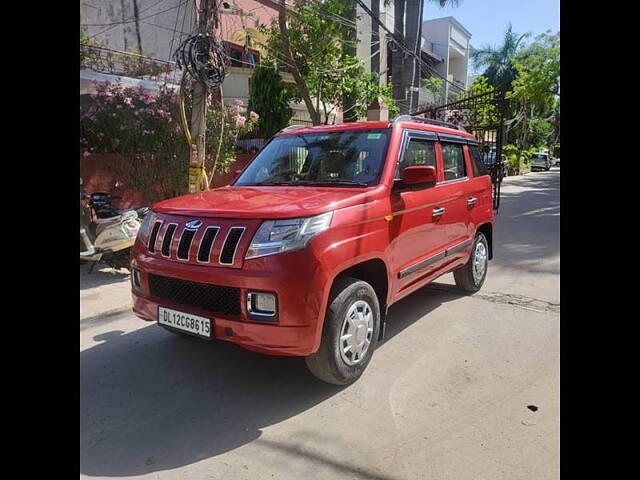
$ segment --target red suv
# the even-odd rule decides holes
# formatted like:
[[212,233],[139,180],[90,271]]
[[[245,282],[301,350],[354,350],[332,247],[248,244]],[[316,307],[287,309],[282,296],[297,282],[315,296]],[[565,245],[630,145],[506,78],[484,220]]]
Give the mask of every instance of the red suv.
[[440,276],[453,271],[457,285],[470,293],[482,287],[492,253],[493,224],[492,183],[478,150],[478,142],[469,133],[428,120],[402,116],[392,122],[366,122],[314,127],[289,127],[273,137],[231,185],[158,202],[140,229],[132,255],[132,289],[135,314],[147,321],[153,321],[170,331],[231,342],[264,354],[304,356],[311,372],[323,381],[336,384],[350,384],[363,373],[384,333],[385,318],[389,306]]

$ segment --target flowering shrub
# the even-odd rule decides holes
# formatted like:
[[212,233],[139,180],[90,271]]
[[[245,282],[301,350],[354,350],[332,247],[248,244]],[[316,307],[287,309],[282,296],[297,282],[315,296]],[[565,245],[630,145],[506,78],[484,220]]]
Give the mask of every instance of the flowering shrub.
[[[243,136],[253,131],[257,126],[259,115],[252,111],[247,114],[240,100],[236,100],[230,105],[226,105],[224,112],[219,108],[210,108],[207,119],[206,156],[206,169],[210,179],[216,174],[226,173],[235,159],[236,141]],[[223,123],[222,143],[220,141],[220,128]],[[220,154],[216,161],[219,144],[220,146]]]
[[123,172],[129,176],[132,188],[154,198],[161,198],[173,195],[185,189],[187,182],[188,149],[178,119],[178,108],[176,96],[171,90],[164,87],[153,93],[140,88],[124,88],[118,84],[96,83],[97,94],[91,96],[89,105],[81,109],[80,128],[80,142],[81,152],[96,153],[117,153],[126,159],[127,171]]
[[[117,153],[127,160],[124,172],[130,179],[132,189],[142,192],[147,198],[160,199],[186,192],[188,180],[189,151],[179,118],[178,94],[163,86],[156,92],[149,92],[141,88],[124,88],[118,84],[96,83],[96,92],[86,106],[80,110],[80,144],[81,154],[101,153]],[[242,113],[240,101],[226,107],[224,116],[219,107],[209,109],[207,116],[207,129],[206,168],[210,178],[216,164],[215,173],[226,173],[235,158],[235,142],[237,138],[253,130],[257,121],[257,115],[252,112],[247,116]],[[224,117],[224,129],[220,143],[220,124]],[[191,118],[189,105],[187,101],[187,118]]]

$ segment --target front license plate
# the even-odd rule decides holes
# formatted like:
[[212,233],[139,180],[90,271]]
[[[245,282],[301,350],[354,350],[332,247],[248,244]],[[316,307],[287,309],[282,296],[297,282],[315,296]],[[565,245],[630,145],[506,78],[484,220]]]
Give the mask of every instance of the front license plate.
[[159,306],[158,309],[158,324],[165,325],[175,329],[187,332],[206,338],[211,338],[211,319],[192,314],[178,311]]

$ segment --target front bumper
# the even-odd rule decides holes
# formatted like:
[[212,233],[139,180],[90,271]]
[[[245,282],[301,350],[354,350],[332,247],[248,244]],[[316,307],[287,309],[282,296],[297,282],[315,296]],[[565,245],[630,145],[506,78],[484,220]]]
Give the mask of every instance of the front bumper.
[[[151,257],[135,249],[131,265],[140,272],[141,289],[132,289],[134,314],[147,321],[157,321],[158,305],[213,319],[213,338],[231,342],[250,350],[275,355],[307,356],[315,352],[319,346],[324,313],[325,282],[317,260],[313,258],[308,249],[245,261],[242,269],[181,264],[169,260]],[[235,316],[216,313],[154,297],[150,292],[148,278],[149,273],[196,282],[236,288],[240,289],[240,315]],[[259,322],[249,318],[247,310],[247,292],[258,291],[275,292],[278,300],[278,317],[275,323]]]

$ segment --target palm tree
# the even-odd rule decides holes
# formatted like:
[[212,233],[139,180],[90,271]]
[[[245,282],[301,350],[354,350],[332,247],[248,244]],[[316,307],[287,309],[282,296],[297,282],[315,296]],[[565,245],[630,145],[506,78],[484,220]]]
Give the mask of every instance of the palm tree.
[[471,57],[476,67],[487,67],[483,75],[487,77],[489,84],[500,90],[509,91],[513,81],[517,77],[517,73],[513,64],[513,60],[520,47],[522,40],[530,36],[530,32],[520,35],[512,31],[512,25],[509,23],[505,32],[502,45],[496,46],[485,46],[473,52]]

